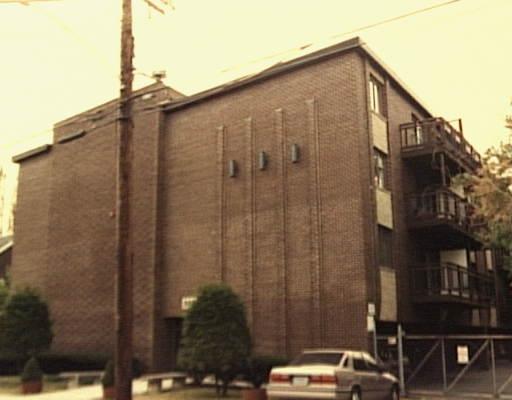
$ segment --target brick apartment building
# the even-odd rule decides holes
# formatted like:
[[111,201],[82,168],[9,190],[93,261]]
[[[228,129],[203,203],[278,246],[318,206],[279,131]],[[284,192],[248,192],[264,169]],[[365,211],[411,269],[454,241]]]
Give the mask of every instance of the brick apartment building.
[[[254,76],[188,97],[157,83],[135,93],[134,133],[133,222],[135,281],[135,354],[153,369],[168,368],[174,362],[184,310],[200,285],[222,281],[230,285],[244,299],[257,353],[293,355],[305,347],[342,346],[366,348],[371,342],[367,327],[368,304],[375,304],[378,332],[392,332],[400,322],[410,332],[462,332],[503,328],[504,290],[497,254],[484,250],[473,234],[469,206],[462,191],[450,181],[460,172],[475,172],[481,158],[464,138],[460,127],[432,115],[363,42],[356,38],[273,67]],[[54,351],[110,353],[114,342],[114,329],[116,102],[111,102],[61,122],[55,126],[53,143],[14,157],[20,166],[12,275],[13,284],[39,287],[49,302],[54,320]]]

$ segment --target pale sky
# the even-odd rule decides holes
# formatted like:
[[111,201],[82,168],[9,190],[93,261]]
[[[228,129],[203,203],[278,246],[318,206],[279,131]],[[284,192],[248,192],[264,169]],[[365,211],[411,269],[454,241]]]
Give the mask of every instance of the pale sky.
[[[168,8],[165,16],[150,11],[143,0],[133,0],[135,32],[135,66],[139,73],[149,75],[156,70],[166,70],[168,85],[188,95],[300,54],[290,50],[312,42],[327,45],[358,35],[392,69],[435,115],[449,119],[463,118],[465,136],[480,151],[507,139],[503,117],[511,113],[512,83],[512,0],[459,0],[445,6],[356,33],[342,34],[370,24],[446,2],[441,0],[173,0],[174,10]],[[0,3],[0,86],[1,90],[0,139],[0,160],[9,171],[11,189],[15,178],[15,171],[6,164],[12,155],[50,140],[51,130],[54,123],[118,96],[120,16],[121,0],[61,0],[53,2],[26,5]],[[151,83],[151,79],[138,74],[136,81],[138,87]]]

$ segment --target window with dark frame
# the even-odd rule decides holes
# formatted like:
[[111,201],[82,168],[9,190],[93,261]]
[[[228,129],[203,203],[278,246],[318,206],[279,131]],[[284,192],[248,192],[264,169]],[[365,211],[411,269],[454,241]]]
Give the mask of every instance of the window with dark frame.
[[413,113],[411,113],[411,118],[414,123],[414,130],[408,130],[408,145],[419,145],[423,144],[423,133],[422,128],[419,117]]
[[388,183],[387,164],[387,155],[378,150],[374,148],[374,158],[375,162],[374,165],[375,169],[374,178],[376,187],[382,189],[388,189],[389,187]]
[[492,271],[494,268],[494,266],[493,253],[491,249],[484,249],[484,254],[486,270],[488,271]]
[[378,228],[378,246],[379,266],[391,267],[393,266],[392,257],[392,230],[386,228],[379,225]]
[[476,270],[477,269],[477,265],[476,252],[475,250],[470,250],[468,253],[468,265],[470,269]]
[[384,96],[384,87],[382,83],[372,76],[371,75],[369,80],[370,100],[370,104],[371,110],[385,117]]

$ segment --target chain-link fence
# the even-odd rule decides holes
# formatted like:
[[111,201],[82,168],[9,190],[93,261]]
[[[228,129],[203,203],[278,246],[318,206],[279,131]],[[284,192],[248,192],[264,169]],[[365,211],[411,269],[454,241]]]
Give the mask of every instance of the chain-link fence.
[[379,336],[378,341],[379,358],[401,379],[404,390],[410,393],[423,394],[454,395],[468,397],[496,397],[505,399],[512,398],[512,335],[402,335],[402,340],[398,336]]

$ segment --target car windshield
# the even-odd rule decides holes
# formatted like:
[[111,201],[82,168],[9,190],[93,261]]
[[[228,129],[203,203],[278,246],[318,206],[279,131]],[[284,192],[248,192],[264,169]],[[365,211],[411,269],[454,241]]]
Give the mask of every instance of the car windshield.
[[343,353],[336,353],[332,352],[320,353],[315,352],[313,353],[304,353],[300,355],[292,361],[290,365],[298,366],[303,365],[311,365],[315,364],[330,365],[339,365],[340,362],[343,356]]

